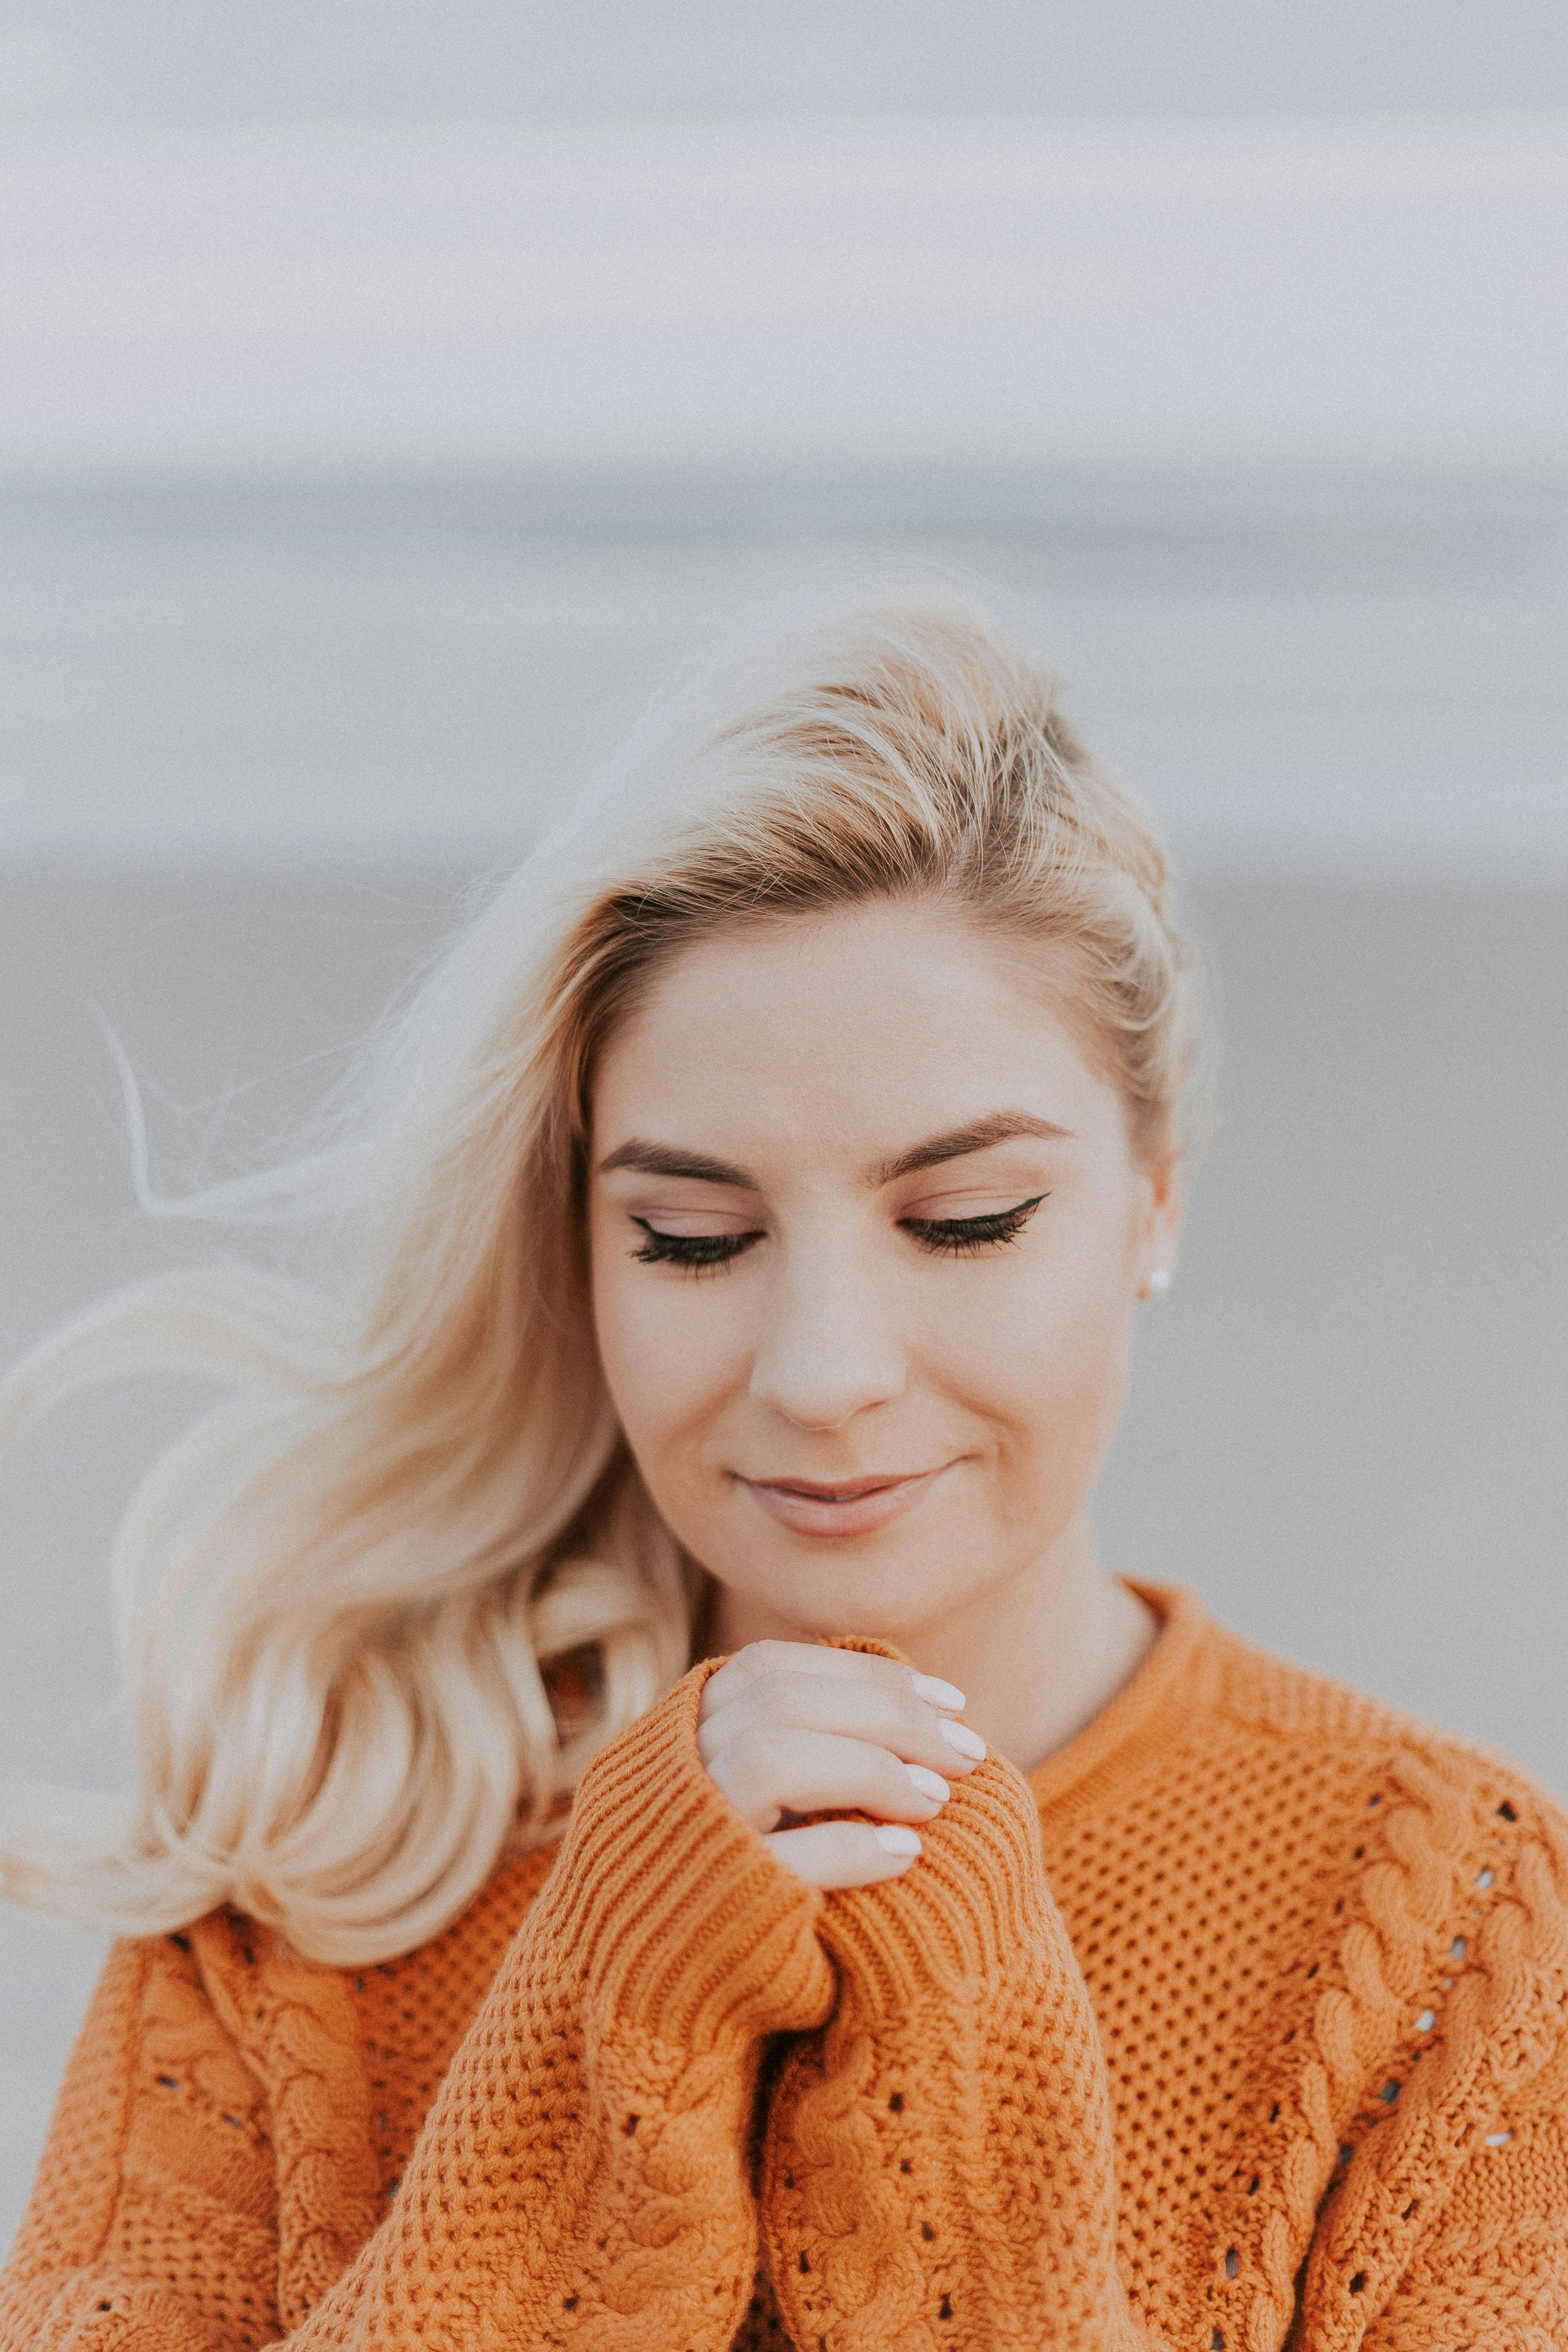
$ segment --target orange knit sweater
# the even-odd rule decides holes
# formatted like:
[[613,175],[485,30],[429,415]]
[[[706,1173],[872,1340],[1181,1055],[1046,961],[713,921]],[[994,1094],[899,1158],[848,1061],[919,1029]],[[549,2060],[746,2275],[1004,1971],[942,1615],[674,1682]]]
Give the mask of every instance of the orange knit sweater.
[[1523,1775],[1212,1628],[1190,1596],[1148,1592],[1166,1622],[1144,1666],[1096,1722],[1026,1781],[994,1759],[960,1784],[905,1878],[826,1898],[782,1871],[704,1774],[694,1742],[700,1666],[593,1764],[558,1849],[510,1863],[445,1935],[401,1960],[353,1972],[311,1966],[237,1915],[115,1949],[75,2053],[34,2197],[0,2289],[0,2347],[95,2352],[236,2352],[286,2337],[292,2352],[378,2346],[628,2352],[1155,2352],[1560,2350],[1568,2344],[1568,1828]]

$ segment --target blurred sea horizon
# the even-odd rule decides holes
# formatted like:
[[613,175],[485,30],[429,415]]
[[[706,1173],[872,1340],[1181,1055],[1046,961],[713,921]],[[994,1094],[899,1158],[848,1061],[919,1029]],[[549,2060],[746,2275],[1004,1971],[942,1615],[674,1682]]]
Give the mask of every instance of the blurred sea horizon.
[[520,854],[561,794],[575,789],[670,670],[726,633],[881,582],[952,581],[979,595],[1061,675],[1064,702],[1087,736],[1159,814],[1194,872],[1568,884],[1568,476],[1503,469],[916,462],[144,473],[126,477],[0,477],[0,857],[94,858],[392,856],[485,862]]

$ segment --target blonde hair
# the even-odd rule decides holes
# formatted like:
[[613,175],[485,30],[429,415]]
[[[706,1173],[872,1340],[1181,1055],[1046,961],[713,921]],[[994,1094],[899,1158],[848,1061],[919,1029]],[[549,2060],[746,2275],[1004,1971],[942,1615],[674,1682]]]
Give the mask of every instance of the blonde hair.
[[111,1297],[35,1351],[0,1389],[0,1433],[84,1381],[172,1361],[203,1364],[243,1386],[155,1465],[120,1527],[113,1560],[120,1657],[134,1745],[135,1796],[86,1811],[63,1798],[0,1851],[8,1892],[94,1926],[139,1935],[174,1928],[226,1902],[279,1927],[306,1955],[340,1965],[390,1957],[429,1938],[475,1895],[510,1841],[545,1836],[590,1752],[645,1709],[688,1664],[701,1577],[658,1519],[619,1433],[592,1343],[580,1200],[590,1084],[603,1042],[665,960],[716,927],[894,895],[938,893],[982,921],[1050,945],[1071,1004],[1125,1095],[1133,1149],[1152,1163],[1188,1142],[1199,1057],[1190,957],[1173,919],[1166,859],[1145,818],[1080,746],[1036,666],[966,605],[928,602],[860,605],[754,646],[654,713],[617,767],[501,887],[374,1045],[325,1139],[296,1163],[183,1204],[184,1213],[312,1234],[312,1278],[245,1264],[163,1274]]

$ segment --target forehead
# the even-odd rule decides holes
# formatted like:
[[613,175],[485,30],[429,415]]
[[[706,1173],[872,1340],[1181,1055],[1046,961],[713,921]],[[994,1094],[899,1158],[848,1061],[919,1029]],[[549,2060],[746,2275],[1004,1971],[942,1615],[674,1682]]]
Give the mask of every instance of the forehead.
[[828,915],[749,921],[683,950],[661,971],[601,1055],[594,1093],[595,1143],[613,1147],[626,1131],[665,1141],[801,1153],[837,1140],[854,1150],[898,1150],[915,1139],[1006,1108],[1026,1109],[1080,1135],[1121,1121],[1120,1094],[1087,1055],[1047,950],[985,933],[957,911],[923,903],[875,902]]

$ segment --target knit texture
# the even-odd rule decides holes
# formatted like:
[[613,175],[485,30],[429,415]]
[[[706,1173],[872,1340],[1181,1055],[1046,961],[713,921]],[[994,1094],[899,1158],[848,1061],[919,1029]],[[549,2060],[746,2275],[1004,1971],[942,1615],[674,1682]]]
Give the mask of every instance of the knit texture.
[[447,1933],[404,1959],[356,1972],[313,1968],[233,1914],[114,1950],[72,2060],[33,2199],[0,2287],[0,2347],[111,2352],[247,2352],[264,2344],[614,2347],[624,2352],[1560,2352],[1568,2343],[1568,1828],[1524,1774],[1214,1629],[1191,1596],[1144,1591],[1166,1622],[1143,1667],[1097,1722],[1026,1780],[995,1758],[959,1782],[911,1871],[886,1886],[821,1897],[780,1869],[706,1778],[694,1738],[703,1666],[594,1763],[558,1849],[510,1863]]

